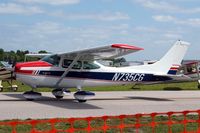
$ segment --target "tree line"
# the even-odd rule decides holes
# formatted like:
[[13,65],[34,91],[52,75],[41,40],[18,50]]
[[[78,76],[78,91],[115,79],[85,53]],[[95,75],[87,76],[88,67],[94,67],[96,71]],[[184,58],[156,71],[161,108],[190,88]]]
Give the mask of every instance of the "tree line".
[[[12,51],[5,51],[4,49],[0,48],[0,61],[5,61],[9,63],[10,64],[12,64],[14,62],[23,62],[25,58],[25,54],[27,54],[31,53],[30,51],[26,50],[22,51],[24,50],[19,50],[15,51],[11,50]],[[48,52],[44,50],[40,50],[40,51],[37,52],[39,53],[48,53]]]

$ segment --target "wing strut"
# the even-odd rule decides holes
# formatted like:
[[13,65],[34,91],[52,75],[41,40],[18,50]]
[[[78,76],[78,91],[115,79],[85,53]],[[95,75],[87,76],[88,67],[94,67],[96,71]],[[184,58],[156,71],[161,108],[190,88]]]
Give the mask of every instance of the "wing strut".
[[64,72],[58,81],[56,82],[55,87],[55,88],[59,88],[58,87],[61,82],[69,72],[76,62],[77,62],[81,55],[79,54],[77,54],[77,55],[69,66]]

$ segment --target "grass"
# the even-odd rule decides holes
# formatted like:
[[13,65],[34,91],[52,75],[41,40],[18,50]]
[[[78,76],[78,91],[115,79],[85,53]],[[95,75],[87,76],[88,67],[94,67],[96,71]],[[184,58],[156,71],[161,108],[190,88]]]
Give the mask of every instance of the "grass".
[[[184,131],[184,125],[180,124],[182,121],[183,116],[181,114],[179,115],[175,115],[171,117],[171,120],[176,123],[172,124],[169,128],[169,126],[159,122],[163,122],[167,123],[169,119],[168,116],[156,116],[155,118],[155,122],[159,123],[153,128],[152,127],[147,125],[147,124],[151,124],[152,120],[153,119],[149,116],[142,117],[139,119],[140,123],[141,124],[145,124],[139,128],[139,133],[141,132],[148,133],[152,133],[153,131],[156,133],[168,133],[169,129],[170,129],[173,133],[180,133]],[[101,129],[104,125],[106,122],[106,125],[110,127],[106,129],[106,133],[120,133],[120,129],[119,129],[114,126],[119,126],[122,122],[126,125],[131,125],[132,123],[132,126],[137,123],[138,120],[133,116],[122,119],[122,121],[118,118],[109,118],[104,121],[104,120],[100,118],[96,118],[90,121],[90,126],[94,129],[91,133],[103,133],[103,129]],[[62,120],[54,124],[55,129],[60,133],[65,131],[69,129],[72,126],[75,130],[76,133],[83,133],[87,132],[84,129],[88,127],[88,123],[87,121],[83,119],[79,120],[75,120],[73,124],[72,125],[64,119],[59,119]],[[191,115],[187,115],[186,118],[188,120],[195,120],[193,122],[188,123],[185,125],[187,133],[188,132],[196,132],[199,128],[199,124],[195,122],[196,119],[197,121],[199,118],[199,116],[195,114]],[[52,123],[45,123],[41,122],[36,124],[34,129],[40,132],[47,132],[51,130],[52,129],[51,124]],[[23,124],[21,125],[17,125],[16,128],[17,133],[29,133],[33,127],[29,124]],[[7,126],[1,125],[0,128],[0,132],[5,133],[10,133],[12,132],[12,128],[11,126]],[[134,127],[126,127],[123,129],[123,133],[132,133],[136,132],[136,128]],[[19,120],[20,121],[24,122],[25,121]]]
[[[129,85],[124,85],[112,86],[94,87],[87,87],[83,88],[84,90],[93,91],[130,91],[139,90],[143,91],[156,90],[199,90],[197,86],[198,85],[197,82],[185,82],[181,83],[169,83],[163,84],[145,85],[135,85],[137,86]],[[17,81],[14,81],[14,84],[17,84],[19,89],[18,90],[19,92],[23,92],[31,89],[30,87],[21,83]],[[4,91],[7,92],[12,91],[7,83],[8,82],[3,82],[3,86],[5,87]],[[37,91],[42,92],[49,92],[53,90],[49,88],[48,88],[37,88]],[[72,91],[76,91],[76,89],[71,89]]]

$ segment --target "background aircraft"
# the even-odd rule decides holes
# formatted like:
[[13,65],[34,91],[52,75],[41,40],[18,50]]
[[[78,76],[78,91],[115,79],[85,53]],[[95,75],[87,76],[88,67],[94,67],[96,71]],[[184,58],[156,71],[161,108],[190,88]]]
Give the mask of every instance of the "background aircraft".
[[195,60],[186,60],[188,61],[183,61],[182,65],[178,73],[183,74],[189,76],[192,80],[197,81],[198,81],[198,87],[200,90],[200,62]]
[[4,87],[3,88],[2,82],[5,81],[11,86],[8,87],[14,91],[17,91],[18,90],[18,86],[14,84],[13,83],[14,78],[13,71],[11,71],[12,69],[12,65],[8,64],[7,62],[1,61],[0,62],[0,91],[3,91]]

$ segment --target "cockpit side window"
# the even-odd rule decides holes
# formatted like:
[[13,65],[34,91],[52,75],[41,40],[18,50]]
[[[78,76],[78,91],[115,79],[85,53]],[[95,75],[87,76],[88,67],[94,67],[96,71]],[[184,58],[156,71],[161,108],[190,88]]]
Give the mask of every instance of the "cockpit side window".
[[[68,68],[70,64],[71,64],[73,60],[64,59],[63,62],[62,66],[64,67],[62,68]],[[73,69],[81,69],[82,65],[82,62],[81,61],[77,61],[72,68]]]
[[84,61],[83,65],[83,69],[97,69],[101,67],[93,62]]
[[53,65],[54,66],[59,66],[60,58],[60,56],[56,55],[49,55],[51,56],[47,56],[41,59],[41,60],[49,63]]
[[81,61],[77,61],[72,68],[73,69],[81,69],[82,65],[82,62]]
[[65,68],[68,68],[69,66],[72,62],[72,60],[70,60],[64,59],[63,62],[62,66]]

